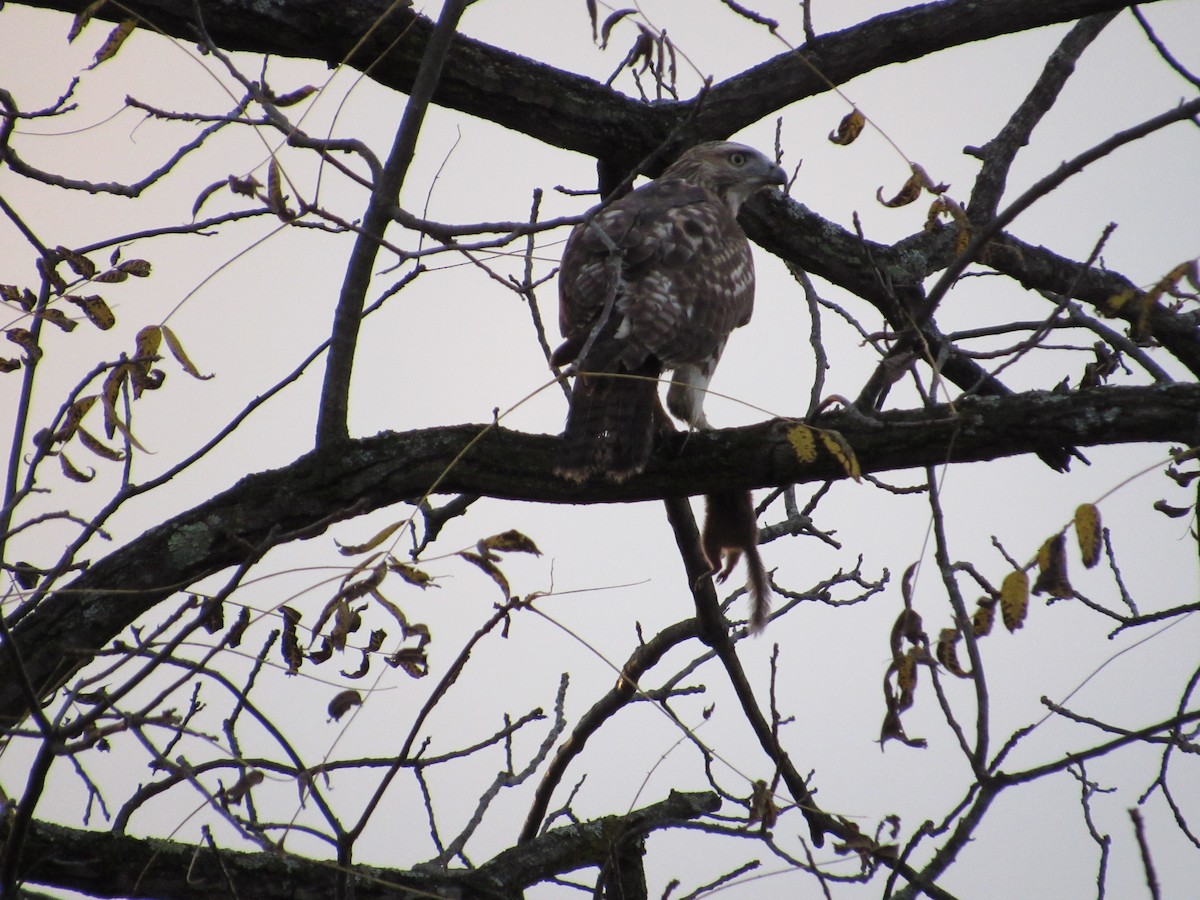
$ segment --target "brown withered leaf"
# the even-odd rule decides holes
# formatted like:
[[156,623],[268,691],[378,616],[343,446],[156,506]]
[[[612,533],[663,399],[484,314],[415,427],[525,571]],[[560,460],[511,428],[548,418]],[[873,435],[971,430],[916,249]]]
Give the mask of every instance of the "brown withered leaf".
[[1074,517],[1074,526],[1083,562],[1086,568],[1092,568],[1098,563],[1101,556],[1102,544],[1102,532],[1100,511],[1095,504],[1082,504],[1077,507]]
[[476,566],[484,572],[500,587],[507,601],[511,596],[511,592],[506,578],[497,566],[488,558],[469,551],[461,551],[457,555]]
[[977,607],[972,617],[972,625],[973,633],[978,637],[986,636],[991,632],[994,623],[996,600],[986,597],[981,597],[977,602]]
[[152,272],[152,266],[149,261],[142,259],[131,259],[119,263],[116,267],[116,270],[131,276],[138,278],[146,278],[150,276]]
[[109,330],[115,325],[115,316],[104,300],[99,296],[95,295],[89,296],[64,295],[63,299],[78,307],[89,321],[100,330]]
[[95,275],[96,267],[94,263],[85,256],[59,244],[54,251],[61,260],[65,261],[76,275],[85,279],[90,279]]
[[1073,593],[1067,573],[1066,540],[1065,534],[1060,532],[1045,541],[1037,553],[1037,563],[1039,572],[1032,589],[1034,595],[1049,593],[1051,597],[1057,598],[1070,597]]
[[328,710],[330,721],[339,721],[349,710],[362,704],[362,698],[358,690],[348,689],[340,692],[328,703]]
[[334,648],[340,651],[345,648],[347,638],[361,627],[362,621],[361,613],[366,607],[352,607],[345,600],[335,608],[334,626],[329,636]]
[[249,793],[250,789],[262,782],[264,778],[264,773],[256,769],[248,769],[233,786],[221,792],[220,798],[225,805],[241,803]]
[[123,282],[129,278],[129,274],[117,268],[112,268],[95,276],[93,280],[98,283],[110,284]]
[[286,107],[294,105],[306,99],[317,91],[316,87],[312,85],[305,85],[305,86],[281,95],[273,96],[270,102],[279,107]]
[[69,333],[77,327],[78,322],[68,317],[62,309],[55,307],[47,307],[39,313],[42,319],[51,323],[63,331]]
[[136,335],[134,358],[128,365],[130,382],[135,400],[140,397],[144,391],[156,389],[161,386],[164,376],[161,371],[154,369],[153,364],[161,358],[158,353],[162,338],[161,326],[153,325],[141,328]]
[[747,825],[761,823],[762,830],[768,830],[774,827],[778,818],[778,811],[773,794],[767,782],[760,779],[753,783],[749,806]]
[[288,665],[287,674],[292,675],[297,674],[304,657],[297,634],[297,625],[301,618],[301,613],[288,606],[281,606],[280,610],[284,620],[284,627],[281,648],[284,659]]
[[109,59],[113,58],[126,40],[132,33],[136,26],[136,19],[130,18],[124,20],[113,29],[99,49],[95,53],[93,62],[87,68],[92,70]]
[[99,399],[99,395],[92,394],[82,397],[73,402],[68,408],[58,429],[54,435],[54,440],[65,443],[74,436],[83,418]]
[[851,144],[861,134],[866,122],[866,117],[856,108],[843,117],[838,126],[837,130],[828,134],[828,140],[834,144],[843,146]]
[[895,739],[911,747],[922,749],[927,748],[927,741],[923,738],[909,738],[903,728],[900,716],[897,710],[889,708],[881,728],[880,744],[884,745],[889,740]]
[[64,452],[59,451],[58,457],[63,474],[70,480],[81,483],[87,483],[91,481],[95,478],[96,470],[89,467],[87,473],[80,470],[72,464]]
[[920,179],[914,172],[906,181],[899,191],[889,200],[884,199],[882,185],[877,190],[877,201],[887,208],[895,208],[911,204],[920,196],[922,188]]
[[1002,619],[1007,629],[1012,632],[1022,627],[1028,610],[1029,590],[1029,580],[1027,574],[1020,570],[1014,570],[1007,575],[1002,583],[1000,601]]
[[27,329],[18,327],[12,327],[5,330],[7,339],[18,346],[25,352],[27,360],[35,361],[41,358],[42,352],[32,332]]
[[961,637],[960,631],[955,628],[943,628],[940,632],[936,647],[936,656],[939,663],[945,669],[958,678],[969,678],[972,674],[962,668],[957,657],[957,644]]
[[532,540],[517,530],[511,529],[502,533],[488,537],[478,542],[476,546],[482,556],[495,559],[489,551],[529,553],[536,556],[540,556],[541,552]]
[[389,559],[389,569],[399,575],[406,582],[424,589],[430,587],[441,587],[433,581],[433,577],[427,573],[413,566],[394,559]]
[[290,222],[297,216],[287,205],[287,197],[283,192],[281,170],[277,160],[272,158],[268,168],[267,207],[283,222]]
[[600,30],[600,49],[606,49],[611,33],[616,24],[622,19],[637,12],[637,8],[625,8],[612,12],[604,21]]
[[0,374],[6,374],[20,369],[21,365],[21,360],[3,357],[0,357]]
[[94,16],[107,2],[107,0],[94,0],[75,16],[68,34],[68,43],[73,42],[81,33]]
[[248,608],[243,607],[240,612],[237,620],[223,640],[224,644],[231,648],[235,648],[239,646],[244,635],[251,622],[251,615]]
[[375,652],[381,649],[386,638],[386,632],[382,629],[376,629],[371,632],[367,649],[370,652]]
[[384,660],[394,668],[400,668],[413,678],[422,678],[428,673],[428,661],[424,649],[417,647],[404,647]]
[[327,661],[332,657],[334,650],[331,640],[327,637],[322,637],[321,645],[319,649],[315,651],[309,651],[306,655],[306,659],[317,666]]
[[217,597],[210,597],[205,602],[202,624],[208,634],[214,634],[224,628],[224,602]]
[[370,665],[370,654],[365,649],[361,651],[361,658],[359,668],[353,672],[343,670],[339,673],[347,679],[356,680],[363,678],[369,673]]
[[1171,518],[1181,518],[1192,515],[1193,509],[1190,507],[1179,507],[1169,504],[1164,500],[1160,499],[1153,504],[1152,508]]
[[899,660],[903,654],[903,644],[905,640],[916,646],[921,644],[925,639],[921,616],[913,609],[906,607],[898,615],[893,625],[890,636],[890,646],[893,660]]
[[241,178],[236,176],[230,175],[227,182],[232,192],[243,196],[254,197],[258,189],[262,187],[261,183],[251,175]]

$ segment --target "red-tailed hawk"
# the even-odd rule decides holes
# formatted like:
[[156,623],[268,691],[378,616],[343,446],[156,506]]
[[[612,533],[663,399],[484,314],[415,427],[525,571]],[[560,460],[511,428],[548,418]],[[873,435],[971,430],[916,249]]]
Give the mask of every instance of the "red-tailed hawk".
[[554,366],[575,362],[577,373],[556,473],[578,482],[597,476],[618,482],[642,471],[651,455],[658,407],[657,379],[667,370],[674,371],[666,402],[671,413],[694,427],[708,427],[703,412],[704,393],[731,332],[751,319],[755,280],[750,245],[736,218],[743,201],[762,188],[787,181],[782,168],[748,145],[710,141],[687,150],[662,176],[593,213],[572,231],[565,248],[559,273],[561,346],[552,355]]

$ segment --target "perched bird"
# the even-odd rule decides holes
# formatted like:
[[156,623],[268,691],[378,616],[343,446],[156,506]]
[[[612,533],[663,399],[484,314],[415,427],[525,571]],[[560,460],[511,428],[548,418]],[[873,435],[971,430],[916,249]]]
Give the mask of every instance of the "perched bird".
[[[703,411],[705,392],[731,332],[750,321],[755,284],[751,247],[736,218],[743,203],[760,188],[787,183],[782,168],[754,149],[734,142],[708,142],[687,150],[657,179],[588,215],[572,232],[566,244],[559,273],[560,327],[564,340],[550,358],[554,366],[575,363],[576,374],[556,473],[579,483],[594,477],[620,482],[643,471],[651,455],[660,409],[657,379],[666,371],[674,372],[667,394],[667,410],[693,428],[708,428]],[[757,552],[753,508],[748,491],[731,491],[709,496],[703,546],[713,571],[723,581],[742,553],[746,557],[753,603],[752,628],[761,630],[768,609],[767,578]],[[729,563],[721,573],[725,553]]]
[[669,369],[674,372],[666,403],[671,413],[694,427],[708,427],[703,412],[704,393],[732,330],[750,321],[755,283],[750,243],[735,219],[743,202],[763,187],[786,183],[783,169],[755,149],[733,142],[708,142],[689,149],[657,179],[604,206],[575,227],[566,244],[559,273],[560,327],[564,341],[552,354],[552,365],[576,364],[577,373],[556,473],[579,482],[595,476],[618,482],[642,471],[650,458],[659,404],[656,379]]

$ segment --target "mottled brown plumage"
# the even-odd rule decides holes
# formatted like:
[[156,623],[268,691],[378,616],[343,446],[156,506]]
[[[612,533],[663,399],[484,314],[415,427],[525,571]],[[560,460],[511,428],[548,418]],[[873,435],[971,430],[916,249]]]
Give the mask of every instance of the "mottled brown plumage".
[[595,476],[618,482],[644,470],[652,451],[658,400],[656,379],[666,370],[674,373],[666,403],[671,413],[694,427],[708,427],[703,412],[704,392],[732,330],[748,322],[753,307],[754,273],[749,241],[735,219],[742,203],[757,190],[786,181],[781,167],[751,148],[731,142],[710,142],[688,150],[656,180],[599,209],[571,232],[560,267],[560,326],[564,340],[551,359],[556,366],[576,362],[577,374],[556,473],[579,482]]

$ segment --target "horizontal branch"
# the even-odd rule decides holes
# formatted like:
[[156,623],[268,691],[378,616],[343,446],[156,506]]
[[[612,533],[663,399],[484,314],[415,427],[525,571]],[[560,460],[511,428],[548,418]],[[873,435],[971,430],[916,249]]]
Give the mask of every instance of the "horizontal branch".
[[[334,523],[401,502],[418,500],[432,490],[538,502],[583,504],[642,501],[740,488],[758,488],[847,477],[842,464],[822,449],[813,461],[800,460],[788,439],[788,422],[774,421],[742,428],[681,435],[663,441],[644,473],[623,483],[573,483],[551,476],[560,439],[483,425],[459,425],[399,433],[388,432],[352,442],[334,452],[309,454],[280,469],[250,475],[214,498],[167,521],[100,560],[34,610],[13,629],[14,641],[32,682],[45,696],[86,663],[90,656],[151,608],[198,580],[243,562],[266,545],[314,537]],[[854,452],[862,471],[871,472],[993,459],[1057,449],[1134,442],[1200,443],[1200,384],[1170,384],[1145,387],[1107,387],[1072,393],[1032,393],[962,400],[955,406],[885,412],[873,419],[843,412],[822,416],[820,426],[838,431]],[[28,713],[8,653],[0,653],[0,720],[20,720]],[[60,653],[35,652],[51,645]]]
[[[827,34],[714,86],[696,116],[693,101],[643,103],[599,82],[460,35],[452,45],[434,102],[517,130],[550,145],[604,159],[617,168],[637,162],[659,147],[676,126],[692,117],[686,132],[676,137],[683,144],[727,136],[802,99],[822,93],[867,72],[952,47],[1127,7],[1127,0],[1011,0],[993,5],[970,0],[941,0],[888,13],[841,31]],[[238,0],[207,0],[202,6],[206,31],[220,48],[347,64],[368,72],[376,82],[406,94],[412,89],[433,26],[429,19],[388,0],[363,0],[350,4],[313,0],[281,0],[271,3],[245,3]],[[143,17],[144,26],[187,41],[196,40],[193,0],[127,0],[100,8],[97,18]],[[89,5],[88,0],[23,0],[18,4],[77,13]]]
[[[22,857],[27,861],[20,876],[27,881],[103,896],[169,896],[175,898],[229,896],[231,885],[240,896],[266,900],[286,900],[306,896],[331,896],[335,872],[332,864],[264,853],[202,848],[179,842],[147,839],[38,823],[31,830]],[[520,897],[526,887],[581,868],[605,864],[610,842],[627,835],[642,835],[711,813],[721,804],[715,793],[671,793],[666,799],[623,816],[616,815],[554,829],[532,841],[505,851],[475,870],[413,871],[356,866],[353,895],[359,899],[450,896],[473,900]],[[0,843],[8,835],[0,822]]]

